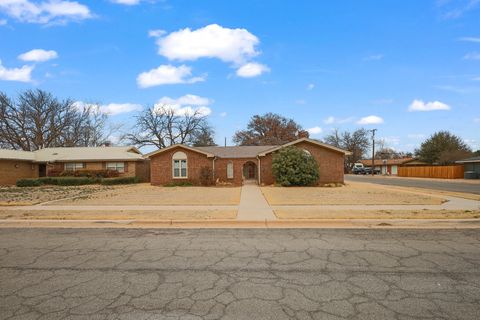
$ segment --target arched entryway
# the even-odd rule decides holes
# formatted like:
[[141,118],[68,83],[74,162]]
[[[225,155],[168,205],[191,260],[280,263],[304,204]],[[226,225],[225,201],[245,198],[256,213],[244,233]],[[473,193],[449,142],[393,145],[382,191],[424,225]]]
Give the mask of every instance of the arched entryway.
[[246,180],[253,181],[257,181],[257,165],[252,161],[247,161],[243,166],[243,179]]

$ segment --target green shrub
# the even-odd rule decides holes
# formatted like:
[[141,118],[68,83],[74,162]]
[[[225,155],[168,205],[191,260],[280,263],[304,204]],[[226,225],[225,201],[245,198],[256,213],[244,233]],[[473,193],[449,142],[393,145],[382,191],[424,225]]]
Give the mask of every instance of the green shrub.
[[273,155],[272,168],[274,177],[277,183],[283,186],[306,186],[315,184],[319,178],[319,172],[318,165],[314,157],[313,157],[302,149],[295,147],[287,147],[281,149]]
[[105,178],[101,180],[101,184],[104,185],[114,185],[129,184],[133,184],[138,182],[138,181],[137,177],[120,177],[118,178]]
[[56,183],[52,183],[52,184],[56,184],[60,186],[74,186],[85,185],[94,184],[98,182],[98,180],[94,178],[84,177],[59,177],[57,178],[51,178],[56,180]]
[[40,177],[42,178],[38,178],[38,179],[42,184],[49,185],[58,185],[58,177]]
[[68,171],[68,170],[60,172],[59,176],[66,177],[82,177],[101,178],[109,178],[118,177],[120,173],[116,170],[89,170],[81,169],[83,170]]
[[20,179],[16,181],[16,186],[19,187],[32,187],[41,186],[43,183],[38,179]]
[[171,182],[164,185],[166,187],[188,187],[193,186],[193,183],[188,181],[180,181],[176,182]]

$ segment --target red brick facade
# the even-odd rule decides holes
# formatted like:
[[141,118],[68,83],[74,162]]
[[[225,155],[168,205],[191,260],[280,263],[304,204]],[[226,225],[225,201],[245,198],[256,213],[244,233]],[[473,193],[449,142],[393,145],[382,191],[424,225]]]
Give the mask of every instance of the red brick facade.
[[[162,185],[174,182],[186,181],[196,184],[200,184],[200,171],[202,167],[207,167],[211,168],[214,174],[214,178],[216,182],[237,185],[242,185],[244,178],[244,174],[243,170],[246,163],[251,162],[255,163],[255,178],[259,180],[261,184],[269,185],[275,183],[272,171],[272,162],[273,156],[271,152],[264,156],[253,158],[218,158],[201,153],[193,150],[179,146],[151,155],[151,183],[155,185]],[[320,175],[319,184],[334,183],[344,183],[344,153],[334,150],[306,141],[301,141],[294,146],[307,150],[316,160],[319,166]],[[178,151],[182,151],[187,155],[188,178],[173,178],[173,166],[172,157]],[[233,178],[229,179],[227,176],[227,166],[230,161],[233,166]]]

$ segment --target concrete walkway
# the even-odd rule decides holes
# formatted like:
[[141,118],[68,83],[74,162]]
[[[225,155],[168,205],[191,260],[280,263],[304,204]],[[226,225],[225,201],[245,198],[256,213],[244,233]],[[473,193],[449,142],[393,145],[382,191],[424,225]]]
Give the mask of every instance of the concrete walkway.
[[255,221],[276,220],[276,217],[273,212],[270,206],[264,197],[260,189],[257,185],[247,184],[242,187],[241,193],[241,197],[237,216],[237,220],[248,221]]

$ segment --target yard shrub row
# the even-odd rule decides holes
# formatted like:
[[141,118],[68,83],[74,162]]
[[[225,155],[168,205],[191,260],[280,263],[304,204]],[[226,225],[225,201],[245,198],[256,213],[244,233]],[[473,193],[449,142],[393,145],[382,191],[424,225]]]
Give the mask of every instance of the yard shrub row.
[[35,179],[21,179],[16,182],[17,187],[34,187],[44,185],[72,186],[86,185],[95,184],[99,183],[103,185],[133,184],[138,182],[138,178],[134,177],[108,178],[99,179],[101,178],[87,177],[43,177]]
[[136,177],[121,177],[119,178],[107,178],[101,179],[101,184],[104,185],[116,185],[129,184],[133,184],[138,182],[138,178]]
[[60,172],[59,176],[66,177],[82,177],[101,178],[111,178],[118,177],[120,173],[116,170],[88,170],[82,169],[84,170],[68,171],[68,170]]

